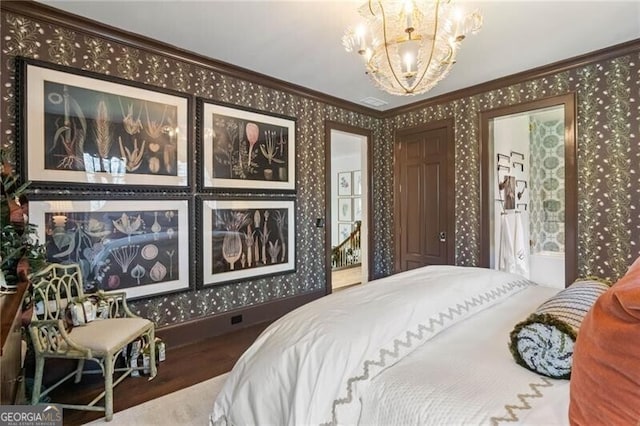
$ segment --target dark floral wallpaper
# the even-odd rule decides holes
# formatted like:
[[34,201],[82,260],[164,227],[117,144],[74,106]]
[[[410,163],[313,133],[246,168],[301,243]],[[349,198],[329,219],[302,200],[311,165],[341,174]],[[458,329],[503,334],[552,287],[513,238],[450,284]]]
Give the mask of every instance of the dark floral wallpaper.
[[[380,120],[372,117],[220,74],[193,64],[180,62],[156,53],[143,51],[104,39],[10,13],[3,13],[2,20],[2,146],[13,146],[17,143],[16,118],[15,56],[22,56],[115,76],[160,87],[164,87],[215,100],[285,115],[296,118],[296,164],[297,168],[296,241],[296,273],[246,282],[172,294],[130,302],[134,311],[155,321],[161,326],[261,303],[280,298],[324,289],[326,280],[324,265],[324,228],[315,228],[315,218],[324,216],[325,205],[324,192],[324,124],[326,119],[372,130],[376,141],[380,136]],[[390,274],[391,256],[387,243],[377,237],[374,252],[379,253],[375,262],[375,275],[382,276]],[[384,191],[374,186],[378,199],[383,198]],[[382,235],[389,237],[389,230],[385,230]]]
[[[498,89],[439,105],[417,110],[388,119],[383,126],[383,139],[387,152],[392,152],[391,138],[395,130],[410,127],[453,116],[455,120],[455,165],[456,187],[465,189],[456,193],[455,227],[456,235],[456,265],[475,265],[479,264],[480,246],[479,204],[480,196],[479,124],[477,112],[575,91],[577,95],[577,116],[578,188],[566,188],[578,192],[578,272],[580,276],[593,275],[614,280],[624,274],[629,266],[640,254],[640,51],[633,54],[573,69],[551,76]],[[392,156],[379,155],[380,160],[392,161]],[[376,169],[389,170],[390,165],[379,165]]]
[[15,131],[16,117],[14,57],[23,56],[124,78],[233,104],[296,117],[297,206],[296,210],[297,270],[295,274],[167,295],[132,302],[135,311],[165,325],[322,289],[325,285],[324,260],[324,229],[315,228],[315,217],[324,217],[324,122],[329,119],[373,131],[373,200],[374,243],[373,252],[374,279],[393,273],[394,250],[393,231],[393,135],[396,130],[451,117],[455,119],[455,167],[456,187],[465,189],[456,192],[455,229],[455,258],[458,265],[477,265],[479,261],[480,174],[478,112],[497,107],[577,91],[577,123],[579,199],[578,214],[579,274],[618,278],[640,253],[640,105],[640,52],[630,55],[437,105],[426,107],[383,120],[242,80],[153,52],[140,50],[102,38],[11,13],[2,15],[2,110],[0,115],[3,147],[17,144]]

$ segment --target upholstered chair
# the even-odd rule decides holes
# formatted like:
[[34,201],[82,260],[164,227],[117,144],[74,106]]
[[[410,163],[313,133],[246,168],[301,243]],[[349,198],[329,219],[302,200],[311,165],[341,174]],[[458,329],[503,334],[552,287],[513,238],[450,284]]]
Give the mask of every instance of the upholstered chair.
[[[136,316],[128,308],[124,292],[99,292],[86,295],[83,290],[83,280],[79,264],[51,264],[44,269],[31,276],[33,291],[34,308],[31,322],[28,328],[35,353],[36,364],[33,391],[31,402],[36,404],[53,389],[73,376],[77,384],[84,373],[99,373],[104,375],[104,391],[87,405],[59,404],[64,408],[97,411],[104,411],[106,422],[113,418],[113,390],[115,386],[135,371],[145,369],[149,371],[149,381],[156,375],[155,332],[154,324],[150,321]],[[78,361],[76,370],[72,372],[45,390],[41,390],[45,363],[48,358],[74,359]],[[141,345],[148,351],[149,365],[132,368],[128,362],[124,362],[125,367],[116,368],[116,362],[127,345],[141,338]],[[103,317],[81,325],[69,326],[69,312],[73,304],[75,308],[84,309],[77,303],[89,300],[100,307]],[[99,370],[84,370],[84,365],[87,360],[97,362]],[[104,406],[96,405],[104,398]],[[121,373],[114,381],[115,372]]]

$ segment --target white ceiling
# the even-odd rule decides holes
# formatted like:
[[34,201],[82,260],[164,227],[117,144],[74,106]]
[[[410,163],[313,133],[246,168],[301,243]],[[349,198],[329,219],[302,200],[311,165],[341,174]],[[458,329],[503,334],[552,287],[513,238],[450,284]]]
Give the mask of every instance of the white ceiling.
[[357,8],[363,1],[298,0],[292,1],[191,1],[177,0],[167,1],[43,0],[46,4],[216,59],[359,104],[365,97],[374,97],[388,102],[380,110],[390,109],[586,53],[640,37],[640,1],[509,1],[467,2],[469,7],[478,7],[484,16],[484,28],[476,35],[467,37],[450,74],[430,92],[416,96],[401,96],[389,95],[373,86],[364,72],[364,68],[357,54],[344,52],[341,40],[345,28],[358,22]]

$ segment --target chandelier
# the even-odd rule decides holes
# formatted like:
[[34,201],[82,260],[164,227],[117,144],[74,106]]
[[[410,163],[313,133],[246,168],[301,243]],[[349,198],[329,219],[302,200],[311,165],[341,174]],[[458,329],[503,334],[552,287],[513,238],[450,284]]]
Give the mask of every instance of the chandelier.
[[447,75],[455,61],[456,53],[467,33],[475,33],[482,27],[482,17],[478,12],[466,13],[452,0],[370,0],[359,8],[359,12],[366,22],[356,29],[348,28],[343,38],[343,45],[348,52],[356,52],[363,57],[367,73],[378,87],[392,94],[401,95],[412,95],[424,93],[432,88]]

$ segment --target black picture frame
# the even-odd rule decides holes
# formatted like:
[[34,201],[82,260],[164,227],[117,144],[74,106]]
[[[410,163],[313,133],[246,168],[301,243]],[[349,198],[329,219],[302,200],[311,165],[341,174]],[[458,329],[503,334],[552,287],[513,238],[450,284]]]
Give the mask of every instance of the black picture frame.
[[198,156],[199,186],[201,191],[211,190],[258,191],[276,191],[280,193],[296,192],[296,148],[295,144],[296,120],[290,117],[198,98],[197,105],[199,152]]
[[18,132],[22,148],[19,153],[19,162],[22,180],[31,181],[34,188],[63,188],[127,190],[134,186],[145,190],[182,191],[192,188],[193,114],[193,96],[114,77],[26,58],[17,58],[20,118]]
[[296,245],[295,200],[282,198],[258,199],[219,198],[214,196],[201,195],[197,197],[198,213],[198,259],[199,283],[201,287],[213,286],[225,283],[238,282],[296,272]]
[[107,194],[52,194],[31,194],[29,202],[30,222],[37,226],[38,240],[46,246],[48,261],[62,263],[78,263],[83,273],[85,291],[125,291],[129,299],[147,298],[159,295],[192,289],[193,246],[194,242],[192,196],[175,194],[136,194]]

